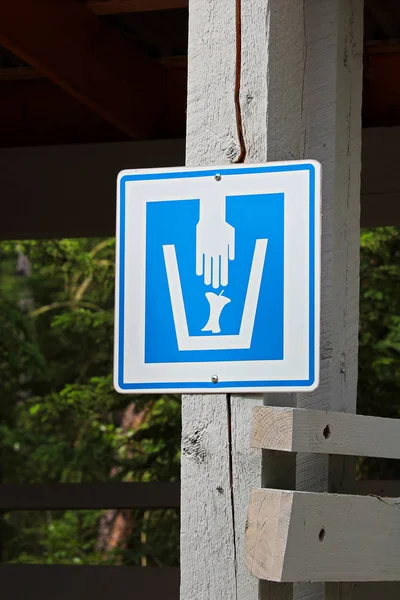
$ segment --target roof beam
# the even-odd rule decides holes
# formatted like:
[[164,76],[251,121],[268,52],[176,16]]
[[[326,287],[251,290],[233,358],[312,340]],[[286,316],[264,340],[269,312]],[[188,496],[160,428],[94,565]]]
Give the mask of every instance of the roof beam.
[[[56,85],[37,70],[30,67],[0,68],[0,147],[15,146],[25,146],[53,144],[101,142],[125,140],[130,138],[121,132],[85,105]],[[183,137],[185,133],[186,89],[186,60],[178,58],[164,59],[160,62],[167,73],[166,93],[164,101],[165,114],[162,125],[157,132],[157,139],[166,138]]]
[[43,78],[43,76],[36,68],[21,66],[23,67],[16,67],[0,68],[0,82],[7,81],[17,81],[30,79],[31,80],[35,80]]
[[188,0],[87,0],[87,4],[90,9],[97,14],[102,15],[141,12],[163,10],[171,9],[188,8]]
[[89,107],[132,139],[148,139],[159,134],[158,126],[164,110],[164,99],[166,92],[166,71],[162,66],[139,54],[126,37],[100,20],[84,5],[74,0],[64,0],[56,2],[52,0],[16,0],[11,4],[0,3],[0,43],[32,66],[36,68],[59,86]]
[[13,73],[0,73],[0,147],[34,146],[41,145],[120,141],[131,139],[125,135],[90,109],[43,76],[35,78],[33,72],[27,67],[28,73],[16,72],[12,69],[3,69]]

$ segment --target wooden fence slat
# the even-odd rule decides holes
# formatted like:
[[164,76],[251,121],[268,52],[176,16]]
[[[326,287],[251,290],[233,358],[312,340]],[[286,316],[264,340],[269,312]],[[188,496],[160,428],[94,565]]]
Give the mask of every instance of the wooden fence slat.
[[252,447],[293,452],[336,454],[344,455],[378,457],[400,459],[400,419],[383,418],[344,413],[285,407],[278,407],[258,406],[253,409]]
[[155,509],[164,508],[178,508],[180,504],[180,482],[162,483],[157,482],[141,483],[83,483],[71,484],[67,483],[55,484],[0,484],[0,510],[57,510],[70,509],[137,508]]
[[132,600],[179,600],[179,567],[149,567],[145,568],[137,567],[89,566],[63,565],[0,565],[1,600],[72,600],[86,600],[90,598],[98,600],[108,600],[112,598],[128,598]]
[[396,498],[386,498],[275,490],[267,489],[255,489],[251,492],[246,535],[246,563],[251,572],[260,579],[282,582],[303,582],[307,581],[324,582],[391,581],[400,580],[400,500]]

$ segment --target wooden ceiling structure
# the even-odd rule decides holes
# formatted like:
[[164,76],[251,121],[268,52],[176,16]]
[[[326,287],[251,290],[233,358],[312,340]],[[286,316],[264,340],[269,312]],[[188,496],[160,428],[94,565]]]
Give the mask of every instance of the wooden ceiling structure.
[[[188,0],[14,0],[0,5],[0,147],[158,139],[184,137],[185,131]],[[363,126],[368,127],[400,125],[400,2],[396,0],[365,0],[365,68]]]
[[0,7],[0,122],[0,147],[13,146],[132,140],[142,140],[183,136],[185,131],[187,28],[187,0],[90,0],[83,2],[76,0],[14,0],[14,3],[2,3]]
[[[183,165],[187,89],[188,0],[14,0],[0,3],[0,190],[7,201],[0,225],[0,236],[4,238],[112,235],[115,221],[115,175],[122,168]],[[400,0],[365,0],[364,43],[362,226],[400,224],[400,185],[396,154],[400,139]],[[54,186],[58,186],[58,204],[54,207]],[[22,169],[26,175],[24,179],[18,176]]]

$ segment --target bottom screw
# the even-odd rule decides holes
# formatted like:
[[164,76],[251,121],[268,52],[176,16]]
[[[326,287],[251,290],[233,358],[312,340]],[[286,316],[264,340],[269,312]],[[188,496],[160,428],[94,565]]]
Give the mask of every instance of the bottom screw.
[[214,384],[217,384],[219,380],[217,375],[213,375],[211,378],[211,382]]

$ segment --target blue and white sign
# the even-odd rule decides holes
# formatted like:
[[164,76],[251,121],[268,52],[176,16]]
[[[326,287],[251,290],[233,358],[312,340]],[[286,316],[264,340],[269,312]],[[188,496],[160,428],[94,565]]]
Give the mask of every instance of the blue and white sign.
[[223,392],[302,391],[315,389],[318,384],[319,366],[320,261],[320,164],[314,161],[293,161],[260,165],[235,165],[216,168],[184,168],[123,171],[118,178],[115,357],[114,387],[120,392]]

